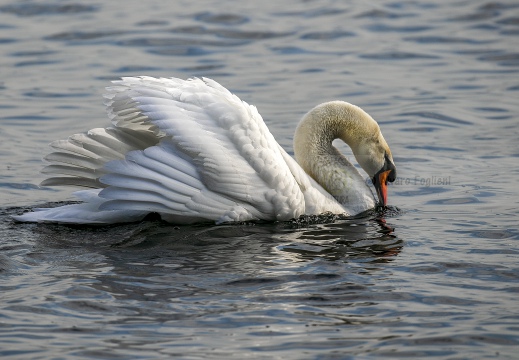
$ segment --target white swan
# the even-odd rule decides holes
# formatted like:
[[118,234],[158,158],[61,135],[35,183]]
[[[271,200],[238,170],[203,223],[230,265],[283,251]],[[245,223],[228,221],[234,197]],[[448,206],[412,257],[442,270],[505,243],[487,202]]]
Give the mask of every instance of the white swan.
[[115,82],[105,95],[108,113],[113,125],[107,128],[98,128],[50,144],[56,150],[45,158],[50,163],[42,172],[54,175],[43,181],[41,185],[71,185],[93,188],[74,193],[84,202],[53,208],[37,209],[14,218],[19,221],[97,224],[137,221],[152,212],[159,213],[164,220],[176,223],[211,221],[218,223],[254,220],[287,220],[304,214],[339,213],[354,215],[374,207],[376,203],[371,191],[357,170],[332,144],[333,139],[340,138],[350,146],[357,161],[372,179],[382,206],[387,202],[387,181],[395,181],[396,171],[390,150],[376,122],[359,107],[340,101],[329,102],[317,106],[304,116],[295,132],[294,149],[297,162],[283,150],[275,140],[255,107],[247,104],[216,82],[208,78],[183,80],[174,78],[129,77]]

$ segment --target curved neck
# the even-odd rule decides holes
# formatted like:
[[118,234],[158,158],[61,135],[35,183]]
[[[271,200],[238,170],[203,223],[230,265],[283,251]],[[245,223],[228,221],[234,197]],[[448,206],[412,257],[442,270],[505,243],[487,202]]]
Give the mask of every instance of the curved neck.
[[352,150],[357,158],[361,141],[371,137],[378,136],[379,132],[378,124],[366,113],[358,107],[342,101],[334,101],[319,105],[306,114],[300,122],[296,130],[294,138],[294,151],[296,159],[301,166],[310,173],[315,162],[321,156],[335,156],[340,153],[331,143],[336,139],[340,139],[346,143]]
[[[359,107],[343,102],[335,101],[319,105],[303,117],[296,130],[294,138],[294,152],[296,160],[304,170],[308,174],[341,203],[353,203],[366,196],[373,197],[371,191],[358,171],[331,143],[336,139],[341,139],[350,147],[355,155],[362,138],[368,134],[373,133],[372,124],[363,117],[359,118],[359,110],[365,114]],[[373,123],[378,127],[374,121],[366,114]]]

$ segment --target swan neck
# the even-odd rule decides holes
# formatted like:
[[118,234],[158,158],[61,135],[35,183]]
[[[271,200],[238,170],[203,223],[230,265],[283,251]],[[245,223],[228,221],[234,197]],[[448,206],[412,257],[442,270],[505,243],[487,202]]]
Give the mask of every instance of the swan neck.
[[336,139],[341,139],[356,153],[362,140],[371,129],[366,128],[365,120],[359,117],[359,108],[347,103],[337,101],[319,105],[304,116],[297,128],[294,138],[294,152],[296,160],[307,174],[311,177],[342,204],[359,204],[368,208],[372,205],[372,193],[357,169],[331,143]]
[[367,123],[357,116],[359,111],[365,114],[361,109],[353,105],[340,101],[336,101],[319,105],[313,109],[303,117],[296,130],[294,138],[294,151],[296,160],[305,163],[309,161],[316,160],[317,156],[321,157],[326,155],[335,156],[338,154],[338,150],[332,144],[335,139],[340,139],[346,143],[352,150],[355,155],[360,142],[363,137],[372,132]]

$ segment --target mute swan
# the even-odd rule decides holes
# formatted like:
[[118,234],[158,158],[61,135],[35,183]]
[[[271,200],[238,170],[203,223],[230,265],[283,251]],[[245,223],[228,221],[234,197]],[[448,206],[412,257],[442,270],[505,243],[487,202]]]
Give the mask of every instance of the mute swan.
[[304,214],[339,213],[354,215],[375,207],[376,203],[371,191],[358,171],[331,143],[338,137],[350,146],[357,161],[372,179],[381,205],[387,204],[387,181],[395,181],[396,171],[390,150],[375,120],[358,107],[342,101],[334,101],[318,105],[303,117],[296,130],[294,140],[295,161],[275,140],[255,107],[247,104],[216,82],[208,78],[183,80],[174,78],[128,77],[114,82],[105,96],[108,114],[112,122],[112,127],[94,129],[50,144],[56,150],[45,158],[50,164],[43,169],[43,173],[54,175],[41,182],[43,186],[70,185],[92,188],[73,193],[84,202],[53,208],[38,209],[15,217],[17,221],[87,224],[107,224],[140,220],[152,212],[159,213],[164,220],[176,223],[213,221],[217,223],[256,220],[288,220]]

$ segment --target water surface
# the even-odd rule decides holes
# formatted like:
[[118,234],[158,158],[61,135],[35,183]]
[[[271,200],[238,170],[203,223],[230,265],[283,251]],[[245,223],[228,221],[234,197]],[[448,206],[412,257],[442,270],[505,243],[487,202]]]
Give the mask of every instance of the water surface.
[[[84,358],[157,358],[175,355],[182,358],[362,358],[513,359],[519,344],[518,189],[519,5],[509,1],[335,1],[331,0],[243,3],[224,1],[127,1],[123,3],[0,1],[0,95],[0,356],[13,359]],[[9,217],[39,205],[73,200],[70,189],[38,188],[42,158],[50,141],[108,124],[101,100],[102,89],[117,77],[137,75],[214,78],[246,101],[257,106],[276,139],[291,153],[293,131],[303,113],[322,101],[341,99],[361,106],[379,122],[395,158],[400,177],[389,189],[390,209],[354,219],[324,217],[269,224],[172,226],[153,219],[140,223],[98,228],[14,223]]]

